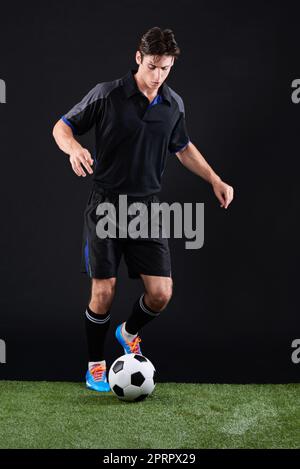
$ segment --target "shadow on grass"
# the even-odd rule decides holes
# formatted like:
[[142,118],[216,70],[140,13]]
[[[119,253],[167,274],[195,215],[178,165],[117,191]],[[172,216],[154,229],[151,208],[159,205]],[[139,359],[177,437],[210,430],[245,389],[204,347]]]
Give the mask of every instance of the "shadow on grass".
[[84,387],[81,395],[77,395],[76,398],[72,397],[72,404],[76,403],[82,405],[86,404],[90,406],[106,406],[110,405],[115,406],[135,404],[136,405],[148,405],[154,402],[166,402],[169,400],[167,396],[159,396],[155,394],[155,393],[149,396],[144,400],[139,402],[131,401],[127,401],[119,399],[112,391],[103,393],[87,389]]

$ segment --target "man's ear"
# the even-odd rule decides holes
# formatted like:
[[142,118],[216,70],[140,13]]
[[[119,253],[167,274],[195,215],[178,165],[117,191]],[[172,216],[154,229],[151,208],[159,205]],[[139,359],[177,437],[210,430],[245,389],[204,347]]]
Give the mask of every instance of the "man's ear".
[[136,62],[139,66],[141,63],[141,56],[140,51],[137,51],[136,54]]

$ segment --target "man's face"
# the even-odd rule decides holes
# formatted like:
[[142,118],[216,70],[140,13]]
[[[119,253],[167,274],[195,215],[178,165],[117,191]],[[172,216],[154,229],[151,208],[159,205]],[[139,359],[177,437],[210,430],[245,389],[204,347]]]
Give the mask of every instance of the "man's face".
[[136,56],[136,61],[139,65],[139,69],[138,71],[140,78],[144,81],[145,85],[154,91],[155,89],[159,88],[166,79],[169,74],[174,62],[174,57],[165,55],[161,56],[145,55],[143,58],[143,62],[141,62],[141,55],[139,51],[137,51]]

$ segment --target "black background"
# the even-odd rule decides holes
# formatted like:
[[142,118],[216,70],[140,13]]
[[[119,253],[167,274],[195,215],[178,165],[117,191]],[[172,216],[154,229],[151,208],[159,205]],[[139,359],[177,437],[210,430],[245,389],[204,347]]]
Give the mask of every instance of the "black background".
[[[89,293],[89,278],[79,272],[83,212],[90,188],[91,177],[79,178],[72,172],[67,156],[57,148],[52,136],[53,124],[97,83],[122,77],[135,63],[135,51],[140,36],[153,25],[172,29],[183,53],[167,79],[168,84],[184,98],[189,136],[216,172],[235,189],[235,199],[227,210],[221,208],[209,184],[183,167],[173,154],[163,177],[162,201],[205,202],[205,243],[200,250],[185,250],[184,240],[171,240],[174,288],[172,300],[159,319],[146,326],[142,332],[143,352],[157,366],[159,381],[214,382],[280,382],[299,381],[300,366],[291,362],[292,340],[300,337],[298,292],[299,228],[299,126],[300,106],[291,102],[291,80],[300,77],[299,50],[299,9],[294,2],[170,1],[74,1],[9,3],[1,4],[0,37],[0,76],[7,85],[7,103],[0,106],[1,204],[1,300],[0,337],[7,343],[7,364],[0,364],[0,378],[7,379],[83,380],[87,360],[83,316]],[[122,260],[112,311],[112,324],[106,345],[108,365],[123,352],[114,337],[115,326],[126,319],[136,298],[142,291],[142,280],[130,280]],[[91,131],[79,140],[93,152],[93,135]]]

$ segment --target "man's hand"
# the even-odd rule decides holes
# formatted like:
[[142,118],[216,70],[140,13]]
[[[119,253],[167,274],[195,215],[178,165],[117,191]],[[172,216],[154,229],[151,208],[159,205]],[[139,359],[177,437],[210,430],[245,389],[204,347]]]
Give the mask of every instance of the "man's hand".
[[214,192],[218,199],[221,203],[221,207],[227,208],[231,202],[233,198],[233,187],[232,187],[221,180],[221,179],[212,169],[206,161],[203,156],[191,141],[189,144],[181,151],[176,153],[176,155],[183,165],[195,174],[201,177],[205,180],[212,184]]
[[83,148],[78,141],[74,138],[72,129],[61,119],[54,125],[53,131],[53,136],[57,144],[61,150],[69,156],[69,160],[71,164],[72,168],[76,175],[85,177],[86,173],[84,172],[83,167],[91,174],[94,173],[90,165],[94,163],[88,150]]
[[87,170],[89,174],[90,174],[94,173],[90,165],[94,164],[93,163],[93,160],[89,151],[88,150],[81,147],[74,149],[70,154],[69,158],[73,171],[79,176],[83,176],[85,178],[86,174],[83,169],[82,166]]
[[213,182],[212,183],[212,184],[214,192],[218,199],[221,203],[221,207],[227,208],[233,199],[234,193],[233,187],[223,182],[220,178]]

